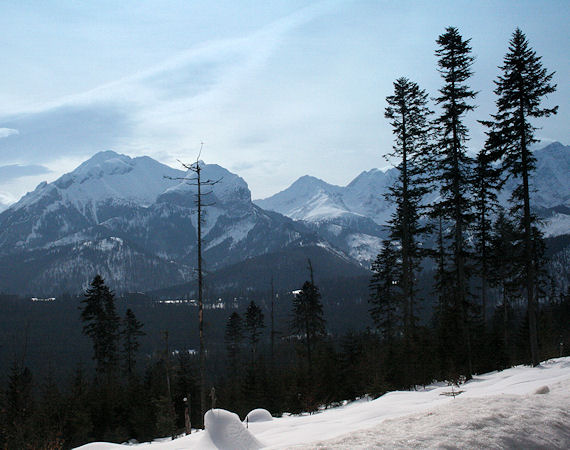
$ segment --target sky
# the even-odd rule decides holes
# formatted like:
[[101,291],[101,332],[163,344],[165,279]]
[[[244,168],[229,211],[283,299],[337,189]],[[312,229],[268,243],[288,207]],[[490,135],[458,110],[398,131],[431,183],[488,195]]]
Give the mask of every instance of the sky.
[[246,179],[254,198],[265,198],[286,188],[299,177],[308,173],[333,184],[346,185],[362,171],[389,166],[383,157],[392,147],[392,133],[384,114],[386,96],[392,93],[394,80],[404,75],[435,97],[442,81],[436,69],[435,41],[448,25],[457,27],[464,38],[470,38],[476,60],[470,85],[477,91],[476,110],[468,115],[471,151],[478,151],[484,140],[484,129],[477,123],[495,112],[493,86],[514,28],[520,27],[548,70],[554,72],[558,90],[547,99],[545,105],[560,105],[558,116],[536,122],[542,143],[558,141],[568,145],[569,39],[570,4],[566,0],[464,1],[265,0],[175,1],[171,0],[76,1],[4,0],[0,17],[3,69],[0,73],[0,204],[11,204],[42,181],[53,181],[99,151],[110,150],[133,156],[147,155],[179,169],[179,161],[193,162],[203,141],[202,160],[222,166]]

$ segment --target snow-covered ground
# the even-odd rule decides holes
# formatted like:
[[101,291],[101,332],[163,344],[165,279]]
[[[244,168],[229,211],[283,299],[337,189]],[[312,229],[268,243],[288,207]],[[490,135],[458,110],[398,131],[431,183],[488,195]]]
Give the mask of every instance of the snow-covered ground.
[[[438,383],[420,390],[391,392],[375,400],[362,400],[311,415],[287,416],[268,421],[250,422],[247,430],[234,415],[222,410],[210,411],[205,432],[199,432],[176,440],[141,444],[135,448],[154,450],[195,449],[300,448],[317,449],[340,448],[348,449],[367,448],[570,448],[570,356],[547,361],[537,367],[519,366],[507,370],[477,376],[460,387],[463,392],[455,398],[447,395],[452,389],[444,383]],[[124,448],[121,444],[93,443],[80,448],[84,450],[98,450]]]

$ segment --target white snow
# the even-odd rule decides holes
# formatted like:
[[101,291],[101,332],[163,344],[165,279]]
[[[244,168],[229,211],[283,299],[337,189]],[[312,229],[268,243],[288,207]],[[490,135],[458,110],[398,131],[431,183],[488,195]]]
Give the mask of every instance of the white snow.
[[[385,200],[384,195],[396,180],[397,173],[395,169],[382,170],[378,169],[371,169],[360,174],[346,186],[336,186],[311,176],[303,176],[286,189],[268,198],[255,200],[256,204],[265,209],[276,211],[293,219],[313,222],[337,218],[343,214],[350,213],[370,218],[380,225],[384,225],[394,211],[394,206]],[[554,143],[534,153],[537,158],[537,170],[532,174],[533,205],[549,208],[559,205],[570,207],[570,156],[569,147],[558,143]],[[507,206],[511,192],[520,181],[510,178],[499,196],[500,204]],[[427,204],[437,199],[437,192],[433,192],[424,199]],[[569,232],[567,228],[558,233]]]
[[[244,179],[239,176],[216,164],[206,164],[202,161],[199,162],[202,169],[201,176],[202,183],[211,182],[215,184],[207,186],[205,184],[201,193],[212,192],[212,198],[205,197],[206,202],[213,201],[221,203],[251,201],[251,194],[247,184]],[[197,190],[195,182],[181,181],[177,184],[172,186],[166,190],[166,193],[195,194]],[[188,180],[195,180],[196,174],[189,170],[185,176]]]
[[[174,440],[142,444],[135,446],[152,450],[172,449],[235,448],[342,448],[346,449],[365,448],[570,448],[570,356],[546,361],[537,367],[521,366],[477,376],[461,386],[462,393],[454,398],[444,394],[451,390],[447,383],[439,383],[414,391],[390,392],[375,400],[363,399],[341,407],[324,410],[312,415],[289,415],[266,422],[250,422],[246,430],[235,414],[220,410],[209,411],[206,416],[206,431],[196,433]],[[85,450],[98,450],[125,447],[115,444],[93,443],[80,447]]]
[[222,449],[251,450],[263,448],[263,444],[257,440],[254,436],[241,422],[238,415],[221,409],[214,409],[208,411],[205,415],[205,428],[206,432],[198,434],[200,438],[196,444],[198,448],[206,450],[213,449]]
[[266,199],[256,200],[255,203],[262,208],[279,212],[295,220],[303,220],[311,222],[317,222],[349,215],[369,217],[376,221],[380,220],[383,224],[386,217],[389,217],[389,212],[384,212],[387,208],[383,195],[392,177],[379,170],[374,169],[360,175],[346,187],[332,185],[312,176],[303,176],[296,181],[287,189]]
[[249,412],[246,417],[245,421],[246,423],[259,422],[263,422],[272,421],[273,417],[271,416],[270,412],[265,409],[261,408],[257,408]]
[[104,201],[125,202],[132,202],[145,206],[152,204],[160,194],[177,183],[163,177],[168,176],[175,178],[183,176],[185,173],[162,164],[148,157],[141,157],[133,158],[110,151],[98,153],[83,163],[72,172],[65,174],[53,183],[41,183],[34,191],[27,194],[17,203],[13,206],[15,210],[33,205],[48,196],[54,196],[60,198],[62,204],[72,205],[82,212],[87,208],[92,208]]
[[236,223],[225,233],[211,240],[206,247],[206,249],[212,248],[222,243],[230,238],[232,247],[241,241],[247,238],[248,234],[254,227],[256,223],[254,219],[250,217],[246,217],[240,221]]
[[347,242],[350,249],[349,254],[352,258],[362,262],[373,261],[380,252],[382,247],[383,240],[379,237],[361,233],[352,233],[347,238]]
[[560,213],[556,213],[556,214],[549,218],[544,221],[544,225],[543,229],[545,237],[553,237],[570,233],[570,215]]

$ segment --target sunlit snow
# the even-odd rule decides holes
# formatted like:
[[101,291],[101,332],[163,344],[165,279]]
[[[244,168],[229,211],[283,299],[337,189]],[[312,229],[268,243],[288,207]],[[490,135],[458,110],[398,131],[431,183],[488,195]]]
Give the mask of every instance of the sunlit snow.
[[[452,388],[445,383],[439,383],[413,391],[390,392],[375,400],[363,399],[340,407],[323,410],[311,415],[289,415],[269,421],[239,423],[235,415],[223,410],[211,410],[206,417],[206,430],[173,440],[162,440],[134,446],[153,450],[219,448],[237,449],[262,448],[280,449],[285,448],[342,448],[347,449],[362,448],[570,448],[570,356],[547,361],[537,367],[521,366],[477,376],[460,387],[462,393],[455,398],[448,395]],[[118,444],[92,443],[80,448],[84,450],[99,450],[124,447]]]

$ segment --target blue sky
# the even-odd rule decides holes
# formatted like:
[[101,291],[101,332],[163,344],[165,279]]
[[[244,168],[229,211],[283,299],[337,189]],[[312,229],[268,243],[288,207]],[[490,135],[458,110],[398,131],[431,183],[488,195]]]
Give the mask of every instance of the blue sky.
[[133,156],[148,155],[177,168],[177,160],[192,161],[204,141],[203,159],[235,171],[248,182],[254,198],[265,197],[283,189],[301,175],[310,174],[336,184],[346,184],[362,171],[388,165],[382,156],[392,147],[391,130],[383,116],[386,96],[391,94],[393,80],[406,75],[434,96],[441,83],[436,68],[435,41],[448,25],[457,26],[464,37],[470,38],[476,59],[471,86],[480,92],[476,100],[478,108],[467,117],[471,130],[470,148],[477,151],[485,136],[477,122],[494,112],[493,84],[513,30],[519,25],[549,71],[555,71],[558,90],[547,102],[561,106],[557,117],[535,123],[543,128],[536,134],[546,142],[557,140],[567,144],[569,57],[568,27],[570,4],[566,1],[342,1],[131,1],[3,1],[0,22],[3,32],[3,69],[0,73],[0,203],[12,203],[43,180],[52,181],[98,151],[110,149]]

